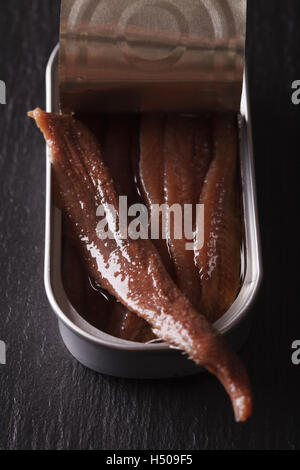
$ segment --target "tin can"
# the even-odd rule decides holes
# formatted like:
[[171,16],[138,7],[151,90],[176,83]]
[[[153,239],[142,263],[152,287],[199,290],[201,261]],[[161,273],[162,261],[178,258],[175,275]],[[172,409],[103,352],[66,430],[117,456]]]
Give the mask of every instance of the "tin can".
[[[61,275],[62,239],[62,214],[54,205],[52,194],[52,170],[47,148],[46,215],[45,276],[45,285],[48,298],[54,312],[57,316],[61,335],[68,350],[83,365],[95,371],[114,376],[132,378],[166,378],[184,376],[198,373],[204,369],[197,366],[181,352],[164,343],[145,344],[128,341],[111,336],[95,328],[86,321],[75,311],[65,293]],[[214,325],[226,338],[235,350],[239,350],[245,341],[251,322],[251,312],[262,278],[262,266],[256,196],[255,179],[251,127],[251,118],[249,108],[247,77],[246,72],[244,78],[240,117],[240,157],[241,181],[245,234],[245,251],[244,256],[245,264],[243,285],[237,298],[229,310]],[[58,45],[51,55],[47,68],[46,76],[47,112],[57,112],[59,105],[58,62]]]

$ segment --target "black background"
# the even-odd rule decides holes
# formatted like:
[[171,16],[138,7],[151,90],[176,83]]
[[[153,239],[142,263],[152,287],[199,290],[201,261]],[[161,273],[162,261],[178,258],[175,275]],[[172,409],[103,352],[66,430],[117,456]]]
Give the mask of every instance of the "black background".
[[228,399],[218,382],[207,374],[181,380],[155,381],[122,380],[98,375],[82,367],[67,353],[58,333],[57,323],[44,293],[43,280],[45,174],[45,150],[42,138],[26,115],[27,110],[44,104],[44,73],[47,59],[58,38],[59,0],[2,0],[0,8],[0,78],[7,83],[7,105],[0,108],[0,338],[7,343],[7,366],[0,366],[0,449],[187,449],[300,449],[300,368],[291,364],[291,342],[300,338],[299,283],[298,271],[299,259],[298,199],[300,143],[298,137],[300,128],[299,117],[300,109],[291,104],[291,82],[300,77],[300,2],[296,0],[249,0],[248,53],[253,119],[253,128],[264,265],[264,282],[256,305],[252,330],[241,354],[248,368],[253,384],[255,399],[254,415],[246,425],[235,425]]

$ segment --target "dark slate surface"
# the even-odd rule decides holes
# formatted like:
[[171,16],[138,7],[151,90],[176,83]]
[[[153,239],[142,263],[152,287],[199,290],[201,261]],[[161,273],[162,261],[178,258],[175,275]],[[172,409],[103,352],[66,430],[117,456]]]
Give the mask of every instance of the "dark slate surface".
[[263,287],[256,306],[253,328],[242,353],[252,379],[255,397],[254,417],[245,425],[235,425],[227,397],[214,379],[206,375],[180,380],[159,381],[129,381],[101,376],[83,368],[67,352],[58,334],[57,324],[46,299],[43,283],[45,165],[43,140],[31,122],[25,116],[27,109],[44,104],[44,73],[46,61],[58,37],[59,2],[55,0],[11,0],[0,3],[0,78],[7,83],[8,104],[0,107],[0,273],[0,338],[8,344],[7,366],[0,366],[0,449],[270,449],[300,449],[300,414],[299,403],[300,369],[291,364],[291,342],[300,338],[300,319],[298,301],[299,234],[296,224],[299,211],[297,203],[299,165],[298,126],[300,108],[292,106],[290,100],[290,82],[300,77],[299,49],[300,43],[300,7],[298,1],[250,0],[249,31],[251,38],[248,45],[254,125],[254,134],[265,275]]

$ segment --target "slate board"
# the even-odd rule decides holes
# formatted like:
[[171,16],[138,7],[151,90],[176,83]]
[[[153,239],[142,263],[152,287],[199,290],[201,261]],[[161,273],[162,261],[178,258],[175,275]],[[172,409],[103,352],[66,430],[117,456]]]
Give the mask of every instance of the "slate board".
[[264,283],[256,305],[253,327],[241,354],[252,378],[255,400],[254,417],[243,426],[234,423],[229,401],[219,384],[207,374],[181,380],[155,381],[121,380],[95,374],[78,364],[67,352],[58,334],[57,322],[47,302],[43,285],[45,172],[44,142],[31,121],[25,117],[27,110],[44,103],[44,72],[48,57],[58,38],[59,0],[12,0],[0,3],[0,78],[7,83],[7,105],[0,108],[0,338],[7,343],[7,366],[0,366],[0,449],[157,449],[167,450],[216,449],[300,449],[300,413],[299,402],[300,368],[291,364],[291,342],[300,338],[300,320],[298,294],[299,235],[296,225],[299,211],[297,202],[299,165],[299,109],[291,104],[291,81],[300,78],[300,6],[298,0],[251,0],[249,11],[249,34],[248,51],[258,192],[264,261]]

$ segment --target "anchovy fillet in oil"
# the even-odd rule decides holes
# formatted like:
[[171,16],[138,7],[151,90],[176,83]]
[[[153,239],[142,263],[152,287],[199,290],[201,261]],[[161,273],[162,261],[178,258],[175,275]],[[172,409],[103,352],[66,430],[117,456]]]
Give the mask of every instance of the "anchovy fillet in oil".
[[96,215],[97,208],[101,205],[107,210],[108,215],[118,214],[118,197],[113,180],[102,155],[102,150],[94,136],[77,120],[71,116],[48,114],[38,109],[31,113],[44,134],[52,156],[53,171],[62,206],[79,240],[83,257],[90,275],[129,309],[151,324],[153,330],[158,337],[187,353],[190,358],[197,364],[205,367],[219,378],[231,398],[237,421],[245,421],[251,413],[252,405],[251,391],[246,371],[239,358],[229,347],[204,316],[197,312],[169,276],[156,249],[150,240],[139,240],[123,239],[114,224],[110,223],[112,237],[104,240],[97,236],[96,228],[98,219]]
[[[195,251],[196,262],[200,271],[201,283],[201,309],[212,322],[216,320],[231,307],[240,289],[240,269],[242,236],[241,229],[241,216],[238,209],[237,198],[237,150],[238,142],[236,117],[230,115],[220,115],[213,118],[214,136],[214,155],[204,183],[199,202],[204,205],[205,212],[204,235],[204,248]],[[196,238],[203,228],[197,227]]]
[[[209,165],[211,153],[209,146],[209,121],[194,117],[181,116],[176,114],[170,114],[167,119],[164,142],[164,187],[165,201],[170,210],[170,215],[166,226],[167,240],[175,269],[177,285],[196,308],[198,308],[201,294],[199,271],[195,264],[194,257],[193,243],[194,235],[193,231],[196,218],[195,210],[200,194],[205,175]],[[179,205],[181,210],[181,216],[178,224],[171,208]],[[187,226],[184,222],[184,215],[189,208],[190,212]],[[190,233],[186,233],[187,228]]]

